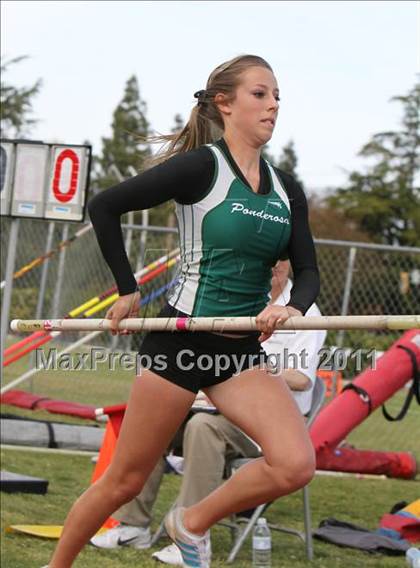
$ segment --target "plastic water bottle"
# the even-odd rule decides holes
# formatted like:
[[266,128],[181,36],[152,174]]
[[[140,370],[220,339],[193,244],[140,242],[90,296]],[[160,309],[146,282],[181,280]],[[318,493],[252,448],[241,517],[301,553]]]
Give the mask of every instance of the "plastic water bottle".
[[420,568],[420,549],[414,547],[410,547],[406,552],[406,561],[408,565],[412,568]]
[[259,518],[253,532],[252,542],[253,562],[253,567],[258,568],[271,568],[271,534],[265,518]]

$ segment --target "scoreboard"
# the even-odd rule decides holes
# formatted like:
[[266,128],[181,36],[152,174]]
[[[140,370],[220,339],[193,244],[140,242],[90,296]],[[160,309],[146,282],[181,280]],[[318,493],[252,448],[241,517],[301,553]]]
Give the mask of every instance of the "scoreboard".
[[0,143],[0,214],[6,216],[80,222],[84,220],[91,163],[91,145],[50,144],[41,142],[2,139]]

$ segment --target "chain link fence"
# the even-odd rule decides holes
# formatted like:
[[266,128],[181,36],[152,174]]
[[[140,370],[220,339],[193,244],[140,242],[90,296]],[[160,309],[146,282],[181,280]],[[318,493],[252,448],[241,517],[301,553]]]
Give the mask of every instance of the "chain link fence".
[[[73,309],[114,286],[114,279],[102,257],[93,230],[89,230],[66,246],[58,250],[60,243],[80,232],[81,224],[73,224],[35,220],[20,219],[15,266],[15,272],[50,250],[57,250],[53,256],[14,280],[10,318],[28,319],[48,317],[53,318],[62,317]],[[420,304],[420,248],[396,247],[325,240],[315,240],[321,276],[321,292],[317,302],[324,315],[352,314],[412,314],[418,311]],[[157,228],[131,224],[126,219],[123,223],[123,232],[130,261],[135,270],[146,265],[179,246],[175,229]],[[377,348],[384,349],[398,337],[398,332],[381,332],[345,332],[341,341],[344,346],[353,347],[363,340]],[[1,279],[4,279],[11,219],[3,218],[1,236]],[[173,275],[173,271],[147,284],[144,293],[147,294],[163,285]],[[340,332],[329,332],[328,344],[337,345]],[[104,310],[96,316],[103,316]]]
[[[15,263],[15,272],[51,250],[57,251],[48,259],[14,279],[11,302],[10,319],[56,318],[66,316],[70,311],[114,287],[114,279],[101,255],[93,229],[87,229],[80,237],[74,238],[84,225],[25,219],[20,218]],[[317,302],[323,315],[356,314],[412,314],[420,312],[420,248],[396,247],[325,240],[315,240],[321,276],[321,292]],[[340,358],[344,379],[351,379],[365,366],[371,363],[376,352],[386,350],[401,334],[397,331],[332,331],[328,333],[326,344],[331,347],[331,353],[345,350],[348,356]],[[140,212],[123,217],[123,233],[130,262],[134,270],[146,265],[179,246],[175,229],[158,228],[141,225]],[[156,295],[141,315],[155,315],[165,301],[166,294],[161,292],[175,277],[176,265],[143,286],[143,296]],[[135,351],[141,340],[141,335],[121,337],[103,333],[95,338],[95,345],[118,351]],[[1,279],[4,280],[11,224],[11,219],[1,218]],[[46,384],[35,378],[30,382],[21,384],[18,388],[29,388],[46,396],[57,395],[57,381],[51,391],[45,392]],[[22,372],[22,361],[13,372],[14,363],[8,367],[7,376],[12,378]],[[72,343],[81,336],[76,333],[60,336],[60,342]],[[9,334],[8,345],[24,337]],[[25,358],[26,369],[34,364],[34,357]],[[332,356],[329,363],[331,369],[336,369],[339,364]],[[103,318],[108,307],[91,315]],[[68,245],[60,248],[60,242],[73,239]],[[354,353],[361,353],[363,358],[353,357]],[[121,394],[115,397],[117,402],[121,402]],[[4,291],[2,287],[2,309]]]

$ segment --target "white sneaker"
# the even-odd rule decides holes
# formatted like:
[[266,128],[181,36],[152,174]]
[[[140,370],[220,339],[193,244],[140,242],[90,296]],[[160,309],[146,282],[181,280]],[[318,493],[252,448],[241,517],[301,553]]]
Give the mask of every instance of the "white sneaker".
[[156,552],[152,554],[152,558],[153,558],[163,563],[180,566],[183,566],[183,560],[182,555],[179,549],[175,544],[172,544],[167,546],[161,550]]
[[103,533],[95,536],[90,539],[90,543],[99,548],[114,549],[123,546],[130,546],[139,549],[145,549],[151,547],[151,537],[150,528],[145,528],[134,526],[119,524],[114,528],[110,529]]
[[183,566],[187,568],[210,568],[211,552],[210,531],[207,531],[202,537],[191,533],[183,526],[182,519],[185,508],[177,508],[170,511],[166,517],[164,523],[167,533],[180,550],[183,560]]

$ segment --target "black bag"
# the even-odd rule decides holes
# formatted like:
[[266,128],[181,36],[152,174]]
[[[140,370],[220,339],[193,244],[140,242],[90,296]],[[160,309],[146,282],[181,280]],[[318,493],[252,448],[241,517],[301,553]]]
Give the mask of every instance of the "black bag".
[[319,528],[312,533],[314,537],[330,543],[362,550],[374,553],[379,552],[391,555],[402,555],[413,545],[404,539],[398,540],[382,535],[351,523],[340,521],[334,518],[329,518],[320,522]]

